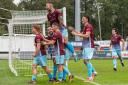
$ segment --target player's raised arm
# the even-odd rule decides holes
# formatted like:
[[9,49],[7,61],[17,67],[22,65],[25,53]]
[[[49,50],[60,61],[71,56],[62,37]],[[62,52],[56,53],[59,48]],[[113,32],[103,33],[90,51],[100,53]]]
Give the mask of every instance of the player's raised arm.
[[79,36],[85,38],[89,38],[90,34],[90,32],[86,32],[86,34],[80,33],[72,32],[73,35]]
[[89,38],[89,37],[91,33],[90,31],[87,31],[85,34],[76,32],[74,31],[71,32],[71,33],[76,36],[79,36],[85,38]]
[[68,26],[68,30],[72,33],[72,32],[79,33],[81,32],[76,31],[74,27],[70,26]]

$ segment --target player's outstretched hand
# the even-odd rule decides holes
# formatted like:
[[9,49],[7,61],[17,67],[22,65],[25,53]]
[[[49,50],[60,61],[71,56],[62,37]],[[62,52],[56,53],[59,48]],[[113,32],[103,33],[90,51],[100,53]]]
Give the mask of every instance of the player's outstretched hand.
[[76,31],[74,27],[70,26],[69,25],[68,29],[71,33],[72,35],[76,35],[76,36],[81,33],[77,31]]
[[77,35],[77,33],[73,31],[70,33],[73,35]]
[[68,29],[70,32],[74,31],[74,27],[70,26],[69,25]]
[[46,42],[42,41],[41,40],[41,45],[46,45]]

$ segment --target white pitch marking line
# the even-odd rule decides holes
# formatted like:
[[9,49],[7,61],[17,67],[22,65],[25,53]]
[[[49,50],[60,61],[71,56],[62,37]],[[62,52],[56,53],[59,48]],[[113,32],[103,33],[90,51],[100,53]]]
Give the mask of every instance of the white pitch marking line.
[[90,83],[96,85],[101,85],[101,84],[91,81],[92,82],[87,82],[84,78],[76,76],[74,77],[78,79],[79,79],[85,82]]

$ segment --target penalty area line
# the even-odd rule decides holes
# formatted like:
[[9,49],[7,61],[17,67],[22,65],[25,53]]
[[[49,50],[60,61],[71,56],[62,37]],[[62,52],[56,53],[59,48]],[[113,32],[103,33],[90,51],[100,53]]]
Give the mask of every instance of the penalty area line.
[[93,81],[89,82],[84,79],[84,78],[77,76],[74,77],[76,78],[83,81],[84,82],[85,82],[95,85],[102,85],[98,83]]

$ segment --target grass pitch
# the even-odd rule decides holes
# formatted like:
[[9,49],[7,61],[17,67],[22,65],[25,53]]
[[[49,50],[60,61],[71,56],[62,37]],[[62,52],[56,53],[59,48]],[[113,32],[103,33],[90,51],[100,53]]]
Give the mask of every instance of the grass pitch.
[[[101,59],[97,60],[93,60],[91,61],[93,65],[98,73],[98,75],[95,79],[94,82],[90,83],[84,82],[83,79],[86,79],[87,75],[87,70],[85,65],[84,65],[82,60],[81,60],[77,62],[75,62],[71,60],[69,63],[69,67],[71,72],[75,75],[81,79],[75,78],[73,82],[69,82],[67,78],[67,82],[65,82],[58,84],[53,83],[49,83],[48,80],[47,76],[39,77],[38,76],[37,84],[35,85],[128,85],[128,60],[125,60],[125,67],[121,67],[119,60],[118,63],[118,70],[119,71],[115,72],[113,70],[112,60],[104,60]],[[0,60],[0,85],[30,85],[26,83],[32,78],[29,76],[19,76],[17,77],[13,75],[10,71],[9,67],[8,66],[8,61],[6,60]]]

